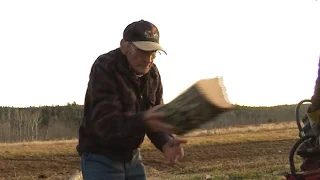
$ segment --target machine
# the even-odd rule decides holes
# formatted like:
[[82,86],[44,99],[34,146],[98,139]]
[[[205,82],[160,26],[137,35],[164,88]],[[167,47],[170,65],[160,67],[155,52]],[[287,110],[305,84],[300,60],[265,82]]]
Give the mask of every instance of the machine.
[[[320,180],[320,151],[312,151],[307,148],[303,148],[303,150],[299,149],[303,144],[305,145],[309,143],[311,144],[315,142],[317,138],[313,133],[311,128],[309,119],[308,119],[307,115],[303,115],[301,119],[300,112],[301,108],[304,103],[311,103],[312,100],[306,99],[299,102],[296,107],[295,112],[296,117],[296,121],[299,132],[299,139],[295,143],[292,148],[289,155],[290,171],[289,173],[285,174],[286,180]],[[296,170],[294,158],[296,154],[302,159],[302,163],[300,166],[300,170]]]

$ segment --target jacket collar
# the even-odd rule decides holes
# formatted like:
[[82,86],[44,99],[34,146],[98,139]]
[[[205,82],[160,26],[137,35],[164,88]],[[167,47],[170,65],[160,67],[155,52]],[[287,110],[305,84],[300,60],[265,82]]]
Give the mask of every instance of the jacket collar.
[[[141,78],[145,79],[143,80],[146,84],[147,88],[145,89],[146,91],[145,93],[147,94],[149,98],[154,98],[154,94],[157,89],[159,84],[160,76],[157,68],[155,64],[153,64],[153,66],[147,74],[146,74]],[[117,60],[117,62],[116,67],[118,71],[130,80],[133,84],[137,84],[136,77],[132,71],[130,66],[125,55],[121,52],[120,48],[119,48],[115,50],[115,56]]]

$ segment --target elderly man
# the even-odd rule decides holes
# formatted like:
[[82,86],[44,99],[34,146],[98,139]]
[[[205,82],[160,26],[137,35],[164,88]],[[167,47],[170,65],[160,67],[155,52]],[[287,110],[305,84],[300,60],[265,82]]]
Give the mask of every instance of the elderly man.
[[140,155],[139,148],[143,141],[146,134],[156,148],[164,154],[164,158],[169,162],[175,162],[184,155],[182,145],[187,141],[175,137],[171,134],[173,127],[160,121],[164,118],[164,113],[156,111],[157,105],[163,104],[163,89],[160,75],[156,66],[153,62],[156,57],[157,51],[165,52],[159,43],[159,32],[156,26],[148,21],[141,20],[132,23],[127,26],[123,33],[123,38],[120,42],[120,47],[98,57],[92,67],[85,99],[83,120],[79,129],[79,142],[77,148],[78,153],[81,155],[81,166],[84,180],[98,179],[119,180],[131,180],[129,179],[141,180],[146,179],[146,175],[145,168]]

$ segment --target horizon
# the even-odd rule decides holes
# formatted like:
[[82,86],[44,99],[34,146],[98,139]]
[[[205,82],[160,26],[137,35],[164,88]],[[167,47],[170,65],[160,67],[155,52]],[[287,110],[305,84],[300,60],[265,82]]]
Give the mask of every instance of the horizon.
[[[74,104],[80,106],[84,106],[84,104],[79,104],[74,101],[70,102],[65,103],[67,104],[60,104],[54,105],[55,104],[48,105],[50,104],[46,105],[36,106],[25,106],[21,107],[17,106],[0,106],[0,108],[19,108],[17,109],[22,108],[22,109],[25,108],[32,108],[49,107],[53,107],[73,105]],[[282,104],[267,106],[255,106],[245,105],[237,104],[233,104],[231,105],[243,107],[260,108],[269,107],[286,106],[296,106],[299,102],[292,104]],[[304,105],[309,103],[309,102],[307,103],[303,103]],[[302,99],[305,100],[307,99]]]
[[168,54],[158,56],[155,61],[161,75],[164,91],[163,99],[166,104],[172,100],[196,81],[206,78],[222,77],[230,103],[243,106],[258,107],[268,107],[282,105],[294,105],[305,99],[310,99],[313,93],[316,79],[320,54],[320,14],[318,1],[287,0],[279,1],[273,0],[261,2],[246,0],[241,2],[237,1],[211,2],[186,1],[182,3],[165,1],[152,8],[150,2],[145,0],[133,1],[124,0],[113,2],[93,1],[89,2],[69,1],[42,1],[38,0],[24,1],[0,1],[0,15],[2,24],[0,36],[0,73],[2,86],[0,92],[0,106],[11,107],[33,107],[58,105],[63,106],[73,102],[83,105],[90,69],[93,63],[98,56],[118,47],[125,27],[131,22],[143,19],[154,23],[160,31],[160,42]]

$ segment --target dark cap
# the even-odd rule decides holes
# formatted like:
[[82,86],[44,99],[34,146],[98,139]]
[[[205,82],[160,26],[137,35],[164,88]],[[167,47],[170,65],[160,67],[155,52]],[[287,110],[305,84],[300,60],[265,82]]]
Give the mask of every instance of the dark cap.
[[123,38],[125,41],[129,41],[131,42],[137,47],[142,50],[147,51],[155,51],[159,50],[164,52],[165,53],[166,53],[163,49],[159,43],[159,39],[160,37],[158,29],[155,25],[149,22],[144,20],[139,20],[141,21],[136,21],[128,25],[125,29],[123,33]]

